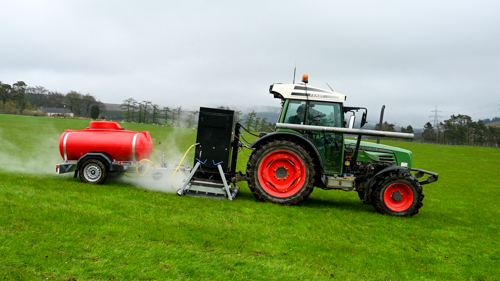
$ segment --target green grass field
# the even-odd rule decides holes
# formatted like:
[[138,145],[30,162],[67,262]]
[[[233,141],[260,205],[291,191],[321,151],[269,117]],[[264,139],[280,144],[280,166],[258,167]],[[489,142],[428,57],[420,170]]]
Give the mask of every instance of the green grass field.
[[[499,190],[500,150],[492,148],[435,145],[406,142],[386,141],[382,142],[414,151],[414,167],[439,172],[439,182],[424,186],[424,205],[416,216],[408,219],[377,214],[372,206],[362,204],[355,192],[315,190],[307,201],[298,206],[283,206],[257,202],[245,183],[240,183],[241,191],[235,201],[220,200],[177,196],[173,193],[156,192],[111,180],[100,186],[84,184],[70,175],[55,175],[55,165],[62,161],[58,149],[59,136],[66,129],[83,129],[89,125],[89,120],[41,118],[0,114],[0,280],[195,280],[204,279],[227,280],[311,280],[500,280]],[[155,145],[154,163],[160,161],[157,141],[162,141],[168,159],[178,159],[195,140],[196,131],[127,123],[125,129],[151,132]],[[239,168],[244,171],[247,159],[240,155]],[[185,164],[192,165],[191,154]]]

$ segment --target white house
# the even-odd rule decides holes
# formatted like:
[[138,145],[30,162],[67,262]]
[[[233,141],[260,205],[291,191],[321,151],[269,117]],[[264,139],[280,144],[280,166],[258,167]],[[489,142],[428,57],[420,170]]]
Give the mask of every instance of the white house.
[[74,117],[74,115],[69,109],[65,108],[40,108],[40,111],[42,111],[46,112],[48,116],[55,117],[65,117],[63,116],[70,117]]

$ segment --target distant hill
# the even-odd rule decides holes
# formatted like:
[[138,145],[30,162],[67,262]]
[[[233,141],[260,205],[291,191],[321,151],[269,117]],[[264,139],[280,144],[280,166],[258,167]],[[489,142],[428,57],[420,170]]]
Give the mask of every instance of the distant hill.
[[108,103],[104,103],[105,107],[106,105],[106,110],[109,111],[123,111],[120,107],[121,104],[114,104]]
[[486,126],[500,127],[500,121],[494,121],[496,122],[487,123]]

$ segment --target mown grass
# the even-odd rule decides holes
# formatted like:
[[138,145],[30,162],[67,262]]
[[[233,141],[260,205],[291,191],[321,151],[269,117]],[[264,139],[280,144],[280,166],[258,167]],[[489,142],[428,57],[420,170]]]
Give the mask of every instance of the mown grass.
[[[154,192],[111,180],[100,186],[84,184],[70,175],[53,176],[54,167],[61,159],[57,147],[60,134],[66,129],[80,129],[88,126],[88,120],[43,118],[0,115],[0,279],[107,280],[134,280],[203,279],[232,280],[252,279],[302,280],[317,279],[340,280],[497,280],[500,263],[499,241],[498,171],[500,167],[500,150],[491,148],[444,146],[404,142],[382,142],[413,150],[415,167],[437,172],[441,175],[438,182],[424,187],[425,199],[420,213],[412,218],[397,218],[377,214],[371,206],[362,204],[355,193],[349,192],[315,190],[303,205],[289,207],[257,202],[243,182],[237,200],[232,201],[177,196],[171,193]],[[170,159],[178,157],[195,141],[196,131],[136,124],[125,124],[126,129],[151,132],[156,145],[160,140]],[[244,171],[246,159],[241,155],[238,167]],[[160,161],[157,148],[153,160]],[[23,165],[22,169],[12,167],[12,163]],[[185,164],[193,165],[191,156]]]

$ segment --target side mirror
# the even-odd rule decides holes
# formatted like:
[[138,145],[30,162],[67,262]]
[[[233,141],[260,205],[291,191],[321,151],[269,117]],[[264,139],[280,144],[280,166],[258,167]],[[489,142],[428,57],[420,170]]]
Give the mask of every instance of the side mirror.
[[355,128],[354,127],[355,119],[355,115],[351,115],[349,120],[349,124],[348,128],[351,129]]

